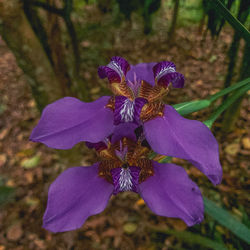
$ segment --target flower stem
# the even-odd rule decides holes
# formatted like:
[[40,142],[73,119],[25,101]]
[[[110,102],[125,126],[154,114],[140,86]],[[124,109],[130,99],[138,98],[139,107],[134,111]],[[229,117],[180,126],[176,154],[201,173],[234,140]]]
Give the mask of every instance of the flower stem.
[[246,85],[250,83],[250,78],[246,78],[246,79],[235,84],[229,87],[222,90],[211,96],[206,99],[202,100],[198,100],[187,102],[185,102],[173,105],[174,108],[176,109],[178,113],[182,115],[186,115],[203,109],[208,107],[215,101],[219,98],[233,91],[242,87]]
[[248,78],[244,79],[244,80],[232,85],[232,86],[229,87],[224,89],[213,95],[209,98],[207,99],[211,102],[214,102],[216,100],[220,97],[225,95],[249,83],[250,83],[250,78]]
[[245,94],[249,89],[250,91],[250,85],[246,85],[239,89],[234,93],[224,102],[220,105],[210,117],[209,119],[204,122],[204,124],[210,128],[211,128],[216,119],[219,117],[222,112],[223,112],[232,104],[241,96]]

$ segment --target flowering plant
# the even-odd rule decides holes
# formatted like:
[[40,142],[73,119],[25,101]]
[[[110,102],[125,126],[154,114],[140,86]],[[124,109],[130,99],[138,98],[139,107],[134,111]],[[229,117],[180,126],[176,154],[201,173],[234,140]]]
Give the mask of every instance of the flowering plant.
[[41,142],[52,148],[63,149],[71,148],[80,141],[86,141],[89,148],[95,148],[99,155],[101,160],[92,166],[70,168],[60,175],[50,187],[47,208],[44,217],[44,227],[50,231],[57,232],[72,230],[80,227],[89,216],[103,211],[111,195],[124,191],[133,191],[139,193],[151,209],[156,214],[164,216],[182,218],[189,227],[203,220],[203,202],[201,194],[196,184],[189,179],[184,169],[173,164],[163,164],[153,161],[148,158],[149,153],[153,151],[159,154],[188,160],[208,177],[214,185],[220,184],[222,176],[222,170],[219,160],[218,144],[208,127],[201,122],[183,118],[172,106],[166,105],[161,101],[162,96],[168,93],[171,83],[173,88],[182,88],[184,84],[184,76],[176,71],[175,65],[171,62],[164,61],[159,63],[143,63],[135,65],[129,65],[127,61],[120,57],[113,57],[108,65],[99,67],[98,73],[101,78],[107,77],[114,96],[104,96],[91,103],[85,103],[71,97],[66,97],[51,104],[46,107],[38,124],[34,129],[30,137],[32,141]]

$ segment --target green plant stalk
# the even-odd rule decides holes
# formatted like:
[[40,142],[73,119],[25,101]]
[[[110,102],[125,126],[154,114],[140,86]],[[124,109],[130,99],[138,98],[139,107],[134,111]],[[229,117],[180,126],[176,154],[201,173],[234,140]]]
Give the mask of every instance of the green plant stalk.
[[209,101],[213,102],[218,99],[218,98],[223,96],[237,89],[242,87],[247,84],[250,83],[250,77],[248,78],[247,78],[235,84],[234,84],[231,86],[222,90],[208,98],[209,100]]
[[204,122],[204,124],[210,128],[211,128],[216,119],[231,105],[241,96],[245,94],[249,89],[250,91],[250,85],[245,85],[245,86],[241,88],[234,93],[219,106],[216,110],[210,117],[209,119]]
[[184,115],[190,114],[190,113],[198,111],[208,107],[215,101],[219,98],[229,93],[250,83],[250,78],[246,78],[246,79],[235,84],[227,88],[222,90],[215,94],[211,96],[206,99],[202,100],[198,100],[187,102],[185,102],[173,105],[173,106],[177,111],[179,114]]
[[217,0],[209,0],[212,5],[213,5],[215,10],[224,17],[231,26],[244,38],[247,43],[250,43],[250,34],[248,30],[246,28],[238,19],[234,17],[231,13],[225,6],[221,1]]

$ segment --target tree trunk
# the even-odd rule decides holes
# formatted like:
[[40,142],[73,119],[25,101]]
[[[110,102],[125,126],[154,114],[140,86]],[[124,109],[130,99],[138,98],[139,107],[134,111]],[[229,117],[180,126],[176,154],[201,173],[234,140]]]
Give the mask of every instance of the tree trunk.
[[63,96],[63,92],[59,82],[56,77],[50,62],[44,50],[29,23],[24,13],[21,3],[17,0],[0,0],[0,13],[1,27],[0,31],[4,40],[15,56],[18,64],[25,74],[26,74],[28,82],[31,87],[34,98],[40,111],[48,104]]
[[[50,47],[52,60],[53,64],[54,70],[63,88],[64,95],[70,95],[72,96],[73,94],[71,90],[72,86],[72,84],[68,71],[66,63],[65,52],[65,48],[62,41],[62,34],[60,25],[59,21],[59,16],[53,13],[49,12],[47,12],[47,20],[48,18],[47,27],[47,31],[48,43]],[[55,0],[47,0],[47,1],[49,5],[54,7],[55,5]]]
[[49,44],[48,45],[47,33],[43,26],[43,24],[39,16],[37,10],[29,3],[31,3],[30,0],[23,0],[23,9],[26,16],[33,30],[38,38],[46,53],[51,63],[52,63],[51,52]]
[[175,1],[174,9],[173,13],[172,20],[168,35],[168,41],[172,43],[173,43],[173,41],[175,37],[175,33],[177,20],[178,16],[179,6],[180,0],[175,0],[174,3]]

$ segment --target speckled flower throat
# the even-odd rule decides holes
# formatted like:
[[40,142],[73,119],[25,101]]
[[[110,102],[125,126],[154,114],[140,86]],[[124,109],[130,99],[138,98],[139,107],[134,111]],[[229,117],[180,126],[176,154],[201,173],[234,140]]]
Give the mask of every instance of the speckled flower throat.
[[101,159],[102,159],[99,166],[99,175],[114,185],[114,194],[124,191],[132,191],[137,192],[137,188],[138,184],[144,181],[149,177],[153,175],[153,169],[151,160],[147,158],[148,155],[151,150],[147,147],[141,145],[141,139],[136,142],[128,138],[124,137],[120,140],[113,144],[109,141],[106,146],[99,149],[96,147],[98,153]]
[[109,85],[115,97],[111,97],[107,106],[109,108],[113,110],[114,114],[114,124],[117,125],[120,123],[129,122],[134,122],[140,124],[140,122],[144,122],[154,118],[163,116],[164,105],[161,101],[161,98],[169,92],[169,84],[171,81],[173,86],[179,88],[183,87],[184,79],[182,75],[175,70],[175,64],[168,62],[161,64],[156,64],[153,70],[155,82],[153,85],[139,78],[135,73],[130,79],[126,78],[126,73],[130,70],[130,66],[126,62],[121,59],[114,58],[107,66],[103,66],[99,68],[99,76],[102,78],[107,77],[109,81]]

